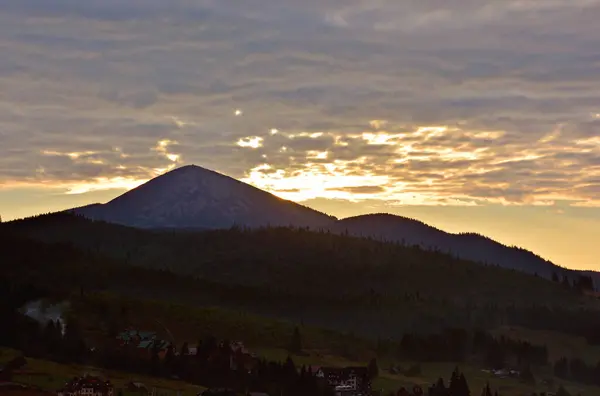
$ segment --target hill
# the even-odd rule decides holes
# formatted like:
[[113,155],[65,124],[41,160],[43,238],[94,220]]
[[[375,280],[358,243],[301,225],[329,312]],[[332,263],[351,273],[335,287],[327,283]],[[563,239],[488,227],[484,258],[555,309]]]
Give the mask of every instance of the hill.
[[499,266],[541,276],[551,280],[553,274],[561,278],[566,275],[571,281],[582,275],[592,276],[596,285],[600,285],[600,273],[571,270],[559,266],[529,251],[516,247],[506,246],[482,235],[470,233],[454,234],[445,232],[417,220],[388,214],[372,214],[348,218],[337,221],[331,228],[332,231],[357,236],[366,236],[385,241],[395,241],[410,245],[417,245],[425,249],[436,250],[467,260]]
[[[54,244],[73,250],[72,257],[56,256],[54,271],[38,280],[61,279],[58,268],[72,279],[80,275],[86,287],[108,288],[128,294],[135,293],[142,296],[157,296],[172,301],[189,301],[237,308],[260,314],[373,336],[391,336],[407,329],[430,331],[450,326],[493,327],[504,323],[564,331],[583,331],[594,323],[589,319],[598,308],[598,302],[574,289],[542,278],[492,266],[486,266],[422,248],[334,234],[287,228],[239,229],[177,232],[135,229],[103,222],[96,222],[68,214],[55,214],[1,225],[0,230],[6,232],[4,252],[19,262],[28,257],[36,271],[18,272],[22,276],[50,270],[42,262],[49,262]],[[53,245],[35,247],[35,241],[19,242],[24,237],[37,239]]]
[[181,228],[202,229],[227,228],[235,224],[253,227],[270,225],[275,226],[310,226],[315,227],[327,224],[334,219],[329,216],[290,201],[283,200],[271,194],[216,172],[192,165],[179,168],[158,177],[124,194],[105,204],[96,204],[72,210],[91,219],[100,220],[141,228]]

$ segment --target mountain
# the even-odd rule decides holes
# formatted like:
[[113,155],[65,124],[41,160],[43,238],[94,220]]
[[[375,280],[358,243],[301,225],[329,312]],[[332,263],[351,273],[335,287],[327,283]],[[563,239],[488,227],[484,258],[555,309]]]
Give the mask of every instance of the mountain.
[[410,245],[417,245],[423,248],[447,253],[459,258],[477,262],[489,264],[550,278],[555,274],[561,278],[564,275],[573,280],[580,275],[592,276],[596,285],[600,285],[600,273],[596,272],[570,270],[559,266],[531,252],[521,248],[507,246],[481,235],[470,233],[454,234],[443,231],[416,220],[389,214],[370,214],[343,219],[336,222],[330,229],[333,232],[373,238],[384,241],[400,242]]
[[331,223],[335,218],[295,203],[281,199],[271,194],[227,176],[196,166],[192,165],[179,168],[158,177],[128,192],[105,204],[99,204],[73,209],[74,213],[82,215],[87,218],[141,228],[211,229],[228,228],[236,224],[250,227],[269,226],[286,226],[317,227]]
[[264,226],[282,226],[307,227],[317,230],[326,229],[334,233],[374,238],[379,240],[398,242],[451,254],[462,259],[499,266],[549,278],[556,274],[561,278],[565,276],[573,280],[581,275],[592,276],[596,285],[600,285],[600,274],[569,270],[558,266],[524,249],[506,246],[486,237],[475,234],[451,234],[435,228],[416,220],[388,214],[363,215],[340,220],[296,203],[281,199],[269,193],[219,173],[193,165],[179,168],[156,178],[135,189],[128,192],[105,204],[96,204],[71,210],[75,213],[94,220],[100,220],[132,227],[150,229],[186,229],[199,230],[228,228],[237,225],[253,228]]

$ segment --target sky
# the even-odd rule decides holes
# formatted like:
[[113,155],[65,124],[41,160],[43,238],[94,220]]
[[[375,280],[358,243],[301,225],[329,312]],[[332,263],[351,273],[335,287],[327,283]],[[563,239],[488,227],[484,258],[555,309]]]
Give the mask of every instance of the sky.
[[600,38],[600,0],[259,0],[251,2],[238,0],[0,0],[0,215],[6,220],[107,200],[175,167],[193,163],[223,173],[287,198],[340,217],[383,211],[416,218],[451,232],[480,232],[508,245],[519,245],[563,266],[600,270],[597,243],[600,227]]

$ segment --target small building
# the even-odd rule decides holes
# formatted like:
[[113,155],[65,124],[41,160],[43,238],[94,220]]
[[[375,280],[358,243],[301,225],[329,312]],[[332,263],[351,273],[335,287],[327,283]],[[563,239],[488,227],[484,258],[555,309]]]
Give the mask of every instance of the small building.
[[123,345],[137,345],[144,341],[151,341],[156,339],[156,333],[151,331],[140,331],[136,329],[128,328],[122,332],[117,335],[117,340]]
[[315,376],[325,382],[325,384],[332,388],[337,396],[363,396],[370,395],[372,391],[371,386],[371,382],[367,367],[347,367],[343,368],[325,367],[321,367],[315,374]]
[[156,351],[160,359],[164,359],[170,348],[172,348],[172,344],[166,341],[158,339],[151,340],[144,340],[140,341],[137,345],[137,349],[142,357],[150,358],[155,350]]
[[84,377],[76,377],[66,383],[64,387],[57,392],[57,396],[114,396],[114,386],[107,380],[103,380],[98,377],[92,376],[88,376]]

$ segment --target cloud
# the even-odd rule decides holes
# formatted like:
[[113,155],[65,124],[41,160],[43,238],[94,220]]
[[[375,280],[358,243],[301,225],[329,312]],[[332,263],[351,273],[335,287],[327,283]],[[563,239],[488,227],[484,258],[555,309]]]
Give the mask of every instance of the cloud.
[[242,138],[238,140],[237,145],[244,148],[251,148],[255,149],[263,146],[263,138],[256,136],[252,136],[250,137]]
[[65,189],[72,192],[131,187],[180,164],[195,163],[241,178],[284,197],[301,200],[320,198],[355,200],[379,199],[389,204],[469,205],[491,203],[530,205],[563,202],[589,207],[599,203],[600,147],[598,140],[600,91],[596,20],[600,17],[600,0],[520,0],[399,2],[390,0],[264,1],[260,8],[243,2],[134,0],[126,2],[114,0],[0,0],[0,35],[4,51],[0,63],[0,187],[25,185]]
[[384,188],[380,186],[358,186],[354,187],[344,187],[335,189],[331,189],[331,190],[336,191],[340,191],[349,192],[353,194],[375,194],[380,193],[384,191]]

